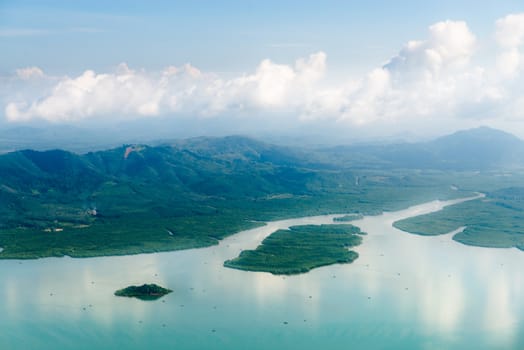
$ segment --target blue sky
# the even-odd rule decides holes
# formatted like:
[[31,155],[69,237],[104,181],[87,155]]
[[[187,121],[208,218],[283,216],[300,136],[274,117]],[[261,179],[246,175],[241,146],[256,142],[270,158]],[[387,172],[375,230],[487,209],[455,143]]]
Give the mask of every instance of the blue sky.
[[170,64],[191,63],[206,70],[217,71],[247,71],[264,58],[287,62],[319,50],[327,52],[334,67],[355,72],[381,63],[392,55],[407,41],[423,35],[428,25],[446,19],[465,20],[477,34],[491,33],[495,19],[523,9],[522,1],[287,1],[65,1],[17,1],[0,1],[0,44],[2,48],[2,69],[5,73],[19,67],[37,65],[48,71],[59,73],[69,73],[87,69],[108,69],[122,62],[138,67],[158,69]]
[[[514,114],[524,103],[522,96],[508,93],[521,86],[522,52],[521,23],[524,19],[524,2],[516,1],[221,1],[0,1],[0,49],[2,53],[0,99],[4,122],[29,123],[39,120],[62,123],[96,122],[110,114],[123,118],[199,116],[203,118],[241,118],[246,125],[266,124],[268,116],[282,121],[281,126],[313,123],[349,129],[373,128],[386,122],[408,130],[438,122],[448,129],[479,124],[510,128],[520,124],[520,117]],[[111,104],[102,98],[111,94],[121,105]],[[511,46],[504,43],[504,35],[514,36]],[[140,89],[143,100],[132,94]],[[77,107],[65,105],[74,99]],[[139,99],[134,105],[125,101]]]

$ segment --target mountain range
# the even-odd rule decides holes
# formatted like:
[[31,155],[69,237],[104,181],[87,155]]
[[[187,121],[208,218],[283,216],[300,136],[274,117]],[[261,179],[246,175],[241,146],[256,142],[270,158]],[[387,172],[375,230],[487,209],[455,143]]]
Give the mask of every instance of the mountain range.
[[[22,195],[46,194],[46,198],[56,196],[64,199],[70,197],[77,201],[94,202],[93,196],[97,188],[112,182],[117,186],[138,187],[143,183],[145,188],[152,184],[168,188],[173,193],[195,196],[213,196],[222,198],[257,197],[279,193],[305,194],[313,191],[320,181],[329,181],[325,175],[333,171],[344,171],[346,175],[357,169],[422,169],[483,171],[520,168],[524,167],[524,142],[513,135],[497,130],[483,127],[459,132],[428,142],[381,145],[355,145],[309,150],[273,145],[242,136],[233,136],[217,138],[204,137],[175,141],[158,146],[136,145],[126,145],[108,150],[78,154],[62,150],[35,151],[31,150],[21,150],[0,155],[0,195],[11,204],[20,201]],[[153,193],[144,197],[155,198]]]
[[[433,198],[444,198],[461,195],[450,190],[450,181],[459,181],[456,177],[442,176],[434,171],[492,171],[524,167],[524,142],[507,133],[487,128],[460,131],[426,143],[378,145],[359,145],[314,149],[278,146],[242,136],[206,137],[172,141],[155,146],[129,144],[106,150],[79,154],[57,149],[44,151],[20,150],[0,155],[0,247],[12,246],[1,254],[15,257],[64,255],[85,256],[178,249],[211,244],[234,230],[253,226],[255,221],[279,218],[340,212],[376,213],[381,211],[398,209]],[[20,238],[28,239],[27,245],[20,244]],[[166,242],[166,232],[170,233],[170,241]],[[42,246],[48,247],[50,251],[42,251]],[[91,248],[86,251],[86,240]]]
[[428,142],[412,143],[402,143],[382,145],[357,145],[341,146],[320,150],[330,161],[355,167],[387,168],[429,169],[452,170],[482,170],[523,168],[524,164],[524,142],[513,135],[502,131],[485,127],[460,131],[453,134],[441,137]]

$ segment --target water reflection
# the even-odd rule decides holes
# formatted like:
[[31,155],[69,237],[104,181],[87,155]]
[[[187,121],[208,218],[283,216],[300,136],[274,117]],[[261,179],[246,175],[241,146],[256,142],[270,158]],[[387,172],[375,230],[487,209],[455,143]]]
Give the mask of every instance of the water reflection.
[[[0,349],[31,348],[52,349],[70,348],[73,338],[77,348],[108,349],[118,347],[133,349],[155,346],[167,346],[188,349],[222,349],[239,348],[266,349],[270,347],[312,349],[320,348],[378,347],[384,344],[404,349],[435,348],[517,348],[522,346],[524,285],[520,270],[524,263],[524,253],[515,249],[489,249],[464,246],[451,240],[451,235],[428,237],[410,235],[390,227],[393,221],[415,214],[437,210],[447,203],[437,201],[403,211],[365,218],[354,223],[368,234],[357,250],[361,256],[353,264],[329,266],[298,276],[276,276],[266,273],[252,273],[223,268],[222,262],[235,256],[243,249],[254,249],[263,238],[278,229],[293,225],[332,223],[333,216],[280,221],[230,237],[217,246],[204,249],[134,256],[88,259],[43,259],[35,261],[0,261],[0,328]],[[156,302],[145,302],[112,296],[116,289],[145,282],[158,284],[174,289],[173,293]]]
[[[406,286],[404,296],[410,295],[408,299],[402,297],[400,292],[395,296],[385,297],[397,301],[398,314],[411,314],[415,307],[418,319],[424,323],[426,329],[451,339],[456,338],[459,331],[465,329],[476,334],[487,343],[509,346],[515,341],[514,335],[521,323],[516,314],[517,310],[522,310],[522,285],[519,271],[524,259],[522,252],[512,249],[493,249],[464,246],[451,240],[453,234],[460,232],[463,228],[444,236],[430,237],[411,236],[389,226],[399,218],[396,213],[384,215],[383,221],[380,217],[366,218],[357,224],[365,231],[370,232],[371,236],[360,250],[362,258],[360,264],[372,267],[381,274],[360,275],[365,286],[383,295],[396,284],[384,277],[389,272],[400,271],[398,282]],[[412,213],[418,214],[442,207],[441,203],[432,203],[425,207],[420,207]],[[385,262],[383,256],[390,253],[395,255]],[[500,271],[502,265],[507,267],[504,271]],[[505,260],[507,265],[501,264],[500,260]],[[401,216],[410,213],[404,210]]]

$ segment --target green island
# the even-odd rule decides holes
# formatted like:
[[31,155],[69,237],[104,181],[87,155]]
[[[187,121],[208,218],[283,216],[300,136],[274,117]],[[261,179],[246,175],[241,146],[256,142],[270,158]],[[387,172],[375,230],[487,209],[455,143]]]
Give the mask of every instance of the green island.
[[118,290],[113,294],[116,296],[135,298],[142,300],[155,300],[160,298],[172,292],[172,290],[164,288],[155,284],[144,284],[140,286],[130,286],[123,289]]
[[510,187],[487,193],[485,198],[470,201],[446,207],[441,211],[395,222],[394,227],[406,232],[421,235],[439,235],[451,232],[465,226],[463,231],[452,236],[454,240],[463,244],[484,247],[507,248],[515,247],[524,251],[524,187]]
[[360,236],[362,233],[359,228],[346,224],[338,225],[315,225],[293,226],[286,230],[278,230],[263,240],[261,244],[254,250],[244,250],[237,258],[224,262],[225,267],[249,271],[268,272],[275,274],[298,274],[307,272],[318,267],[340,263],[350,263],[358,258],[358,253],[347,249],[360,244],[362,240]]

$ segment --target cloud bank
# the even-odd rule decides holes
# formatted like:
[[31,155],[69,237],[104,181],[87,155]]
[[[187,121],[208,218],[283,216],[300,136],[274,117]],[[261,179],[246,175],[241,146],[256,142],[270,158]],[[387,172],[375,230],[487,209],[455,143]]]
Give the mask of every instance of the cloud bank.
[[[495,57],[491,66],[476,64],[479,40],[464,21],[442,21],[429,26],[425,39],[409,41],[381,67],[375,68],[359,79],[331,75],[327,68],[327,55],[323,52],[314,53],[291,64],[281,64],[265,59],[250,73],[227,79],[211,72],[203,72],[190,64],[166,67],[161,73],[130,69],[124,62],[111,73],[99,73],[89,70],[75,77],[48,77],[38,66],[18,69],[14,78],[19,88],[14,95],[10,90],[4,94],[6,120],[13,122],[25,122],[33,120],[44,120],[55,123],[105,119],[148,118],[159,116],[191,115],[197,118],[219,118],[224,116],[248,119],[253,115],[262,115],[266,118],[289,118],[297,122],[315,120],[359,125],[385,121],[390,122],[445,118],[469,118],[474,119],[495,118],[516,119],[524,117],[524,89],[515,88],[523,83],[524,14],[512,14],[495,21],[493,43]],[[33,89],[36,83],[41,88]]]

